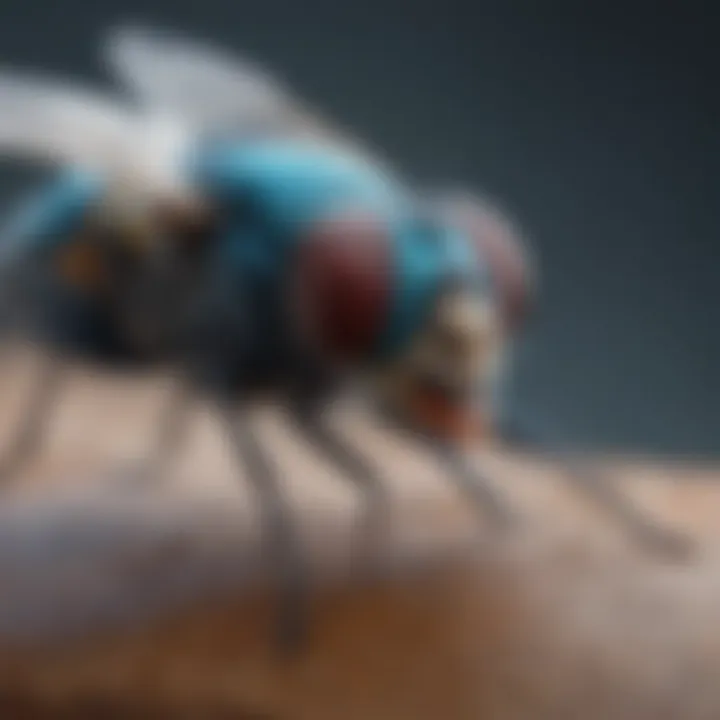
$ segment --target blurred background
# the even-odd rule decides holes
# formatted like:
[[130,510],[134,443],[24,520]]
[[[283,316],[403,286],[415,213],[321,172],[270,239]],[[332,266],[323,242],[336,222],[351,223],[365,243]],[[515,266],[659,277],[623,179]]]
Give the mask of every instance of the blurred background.
[[[543,277],[540,312],[519,356],[513,403],[565,428],[574,442],[587,448],[720,457],[720,183],[720,98],[717,91],[720,21],[713,21],[712,3],[582,2],[519,0],[249,0],[3,0],[0,28],[1,62],[102,79],[97,57],[98,34],[110,23],[133,19],[230,45],[266,63],[337,120],[380,148],[405,172],[421,180],[466,182],[495,196],[516,213],[533,238]],[[27,170],[5,166],[0,171],[0,210],[32,180]]]

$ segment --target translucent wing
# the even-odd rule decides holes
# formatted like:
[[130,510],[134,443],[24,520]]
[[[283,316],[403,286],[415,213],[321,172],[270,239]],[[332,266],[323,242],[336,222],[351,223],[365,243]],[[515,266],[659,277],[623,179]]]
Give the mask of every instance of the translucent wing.
[[63,80],[36,75],[0,71],[0,152],[9,156],[31,157],[52,162],[85,164],[97,166],[105,164],[116,155],[119,147],[127,148],[128,143],[137,131],[137,119],[126,109],[117,103],[98,94],[81,89]]
[[146,105],[181,117],[205,132],[223,131],[277,133],[287,136],[299,136],[341,146],[347,150],[368,155],[358,144],[325,121],[298,98],[276,77],[254,63],[211,45],[186,38],[171,32],[132,26],[122,26],[111,30],[104,45],[104,56],[112,73]]
[[79,86],[63,79],[35,74],[0,70],[0,156],[79,166],[125,176],[134,183],[150,186],[168,182],[172,173],[172,160],[185,139],[181,126],[139,113],[132,107],[111,96]]

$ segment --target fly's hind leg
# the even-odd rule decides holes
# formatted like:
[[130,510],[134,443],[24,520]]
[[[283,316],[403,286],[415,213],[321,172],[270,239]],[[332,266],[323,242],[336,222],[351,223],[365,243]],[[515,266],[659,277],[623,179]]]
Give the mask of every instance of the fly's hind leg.
[[46,356],[41,359],[40,376],[33,385],[30,397],[23,408],[17,432],[8,449],[0,460],[0,484],[8,484],[19,474],[39,451],[47,435],[51,412],[58,398],[65,379],[64,366],[60,360],[54,357]]

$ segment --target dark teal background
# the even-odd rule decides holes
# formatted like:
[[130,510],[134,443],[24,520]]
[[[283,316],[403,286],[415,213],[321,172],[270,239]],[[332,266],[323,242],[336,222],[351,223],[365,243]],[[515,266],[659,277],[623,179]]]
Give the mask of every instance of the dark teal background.
[[[521,355],[515,401],[567,427],[574,441],[590,447],[720,456],[720,131],[718,13],[713,3],[641,2],[398,0],[192,0],[4,0],[0,14],[0,54],[2,63],[31,65],[98,78],[94,44],[98,30],[111,21],[130,18],[167,25],[242,48],[281,71],[310,97],[419,178],[469,182],[505,200],[532,233],[545,278],[541,311]],[[19,177],[3,170],[3,189],[12,193]]]

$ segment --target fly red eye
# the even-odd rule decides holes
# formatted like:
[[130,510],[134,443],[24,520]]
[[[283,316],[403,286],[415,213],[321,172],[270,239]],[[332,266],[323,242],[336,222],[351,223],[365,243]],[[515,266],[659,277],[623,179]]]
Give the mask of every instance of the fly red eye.
[[317,224],[300,243],[295,268],[293,304],[297,319],[308,335],[325,351],[342,360],[352,360],[368,354],[377,339],[389,313],[391,278],[391,251],[388,234],[381,222],[367,215],[347,213],[327,219]]

